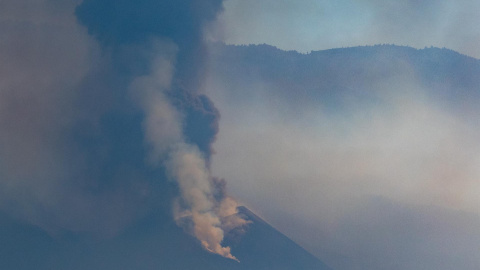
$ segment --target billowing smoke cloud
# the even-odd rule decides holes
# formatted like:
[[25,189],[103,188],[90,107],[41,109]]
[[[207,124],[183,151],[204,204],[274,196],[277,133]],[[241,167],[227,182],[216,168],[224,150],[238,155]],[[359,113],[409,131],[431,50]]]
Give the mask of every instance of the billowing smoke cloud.
[[183,121],[181,113],[168,98],[172,93],[171,85],[176,51],[172,44],[161,44],[155,42],[154,48],[158,50],[152,63],[152,70],[148,75],[136,78],[131,85],[132,95],[138,95],[138,100],[145,113],[144,129],[147,143],[150,147],[149,161],[154,166],[160,163],[166,165],[167,175],[171,181],[177,181],[180,192],[180,198],[174,208],[174,215],[179,225],[185,225],[185,218],[193,223],[191,231],[206,250],[231,259],[237,260],[231,253],[229,247],[222,247],[224,232],[221,218],[226,218],[230,216],[235,216],[234,220],[230,217],[227,227],[229,229],[245,225],[246,221],[237,216],[237,203],[223,194],[219,197],[214,197],[215,193],[223,192],[223,186],[215,187],[215,182],[210,174],[204,155],[209,153],[202,154],[196,145],[186,143],[183,133],[182,126]]
[[[203,75],[206,56],[203,35],[204,28],[222,9],[222,0],[188,1],[156,1],[150,0],[132,1],[88,0],[65,3],[54,0],[35,1],[1,1],[0,6],[0,61],[0,209],[56,234],[66,231],[106,234],[115,234],[155,207],[171,211],[171,200],[178,195],[182,213],[189,212],[187,219],[194,223],[192,232],[208,251],[233,259],[229,248],[221,246],[224,235],[224,213],[235,215],[237,206],[226,196],[217,196],[222,187],[217,188],[209,170],[212,147],[218,128],[219,114],[212,102],[204,94]],[[233,226],[242,224],[241,218]]]
[[[148,44],[148,54],[154,58],[138,62],[145,65],[144,69],[128,74],[134,77],[129,90],[136,98],[145,118],[143,123],[146,143],[149,148],[149,161],[152,166],[165,165],[168,178],[177,182],[180,193],[179,206],[174,213],[177,219],[181,216],[190,220],[193,224],[192,232],[198,239],[206,250],[231,259],[236,259],[230,252],[230,248],[221,246],[224,236],[221,219],[221,213],[216,210],[219,205],[231,207],[226,212],[236,215],[236,205],[221,203],[225,198],[218,200],[213,196],[215,188],[207,164],[216,130],[218,114],[206,96],[201,95],[205,55],[202,33],[205,23],[212,20],[222,7],[222,1],[189,1],[180,3],[169,1],[141,1],[131,6],[135,11],[120,9],[117,13],[107,12],[113,8],[130,6],[130,1],[86,1],[76,10],[79,17],[106,48],[115,48],[123,43],[131,49],[127,50],[132,52],[132,43]],[[113,16],[114,26],[95,21],[104,15]],[[123,57],[123,52],[114,52],[113,58]],[[207,130],[207,140],[204,134],[191,134],[203,130]],[[245,224],[239,218],[234,226]],[[205,115],[204,119],[194,116]],[[123,30],[116,33],[118,27]]]
[[[224,233],[221,227],[222,224],[219,216],[215,210],[215,200],[213,196],[213,188],[210,175],[205,163],[205,160],[197,150],[191,146],[179,144],[173,152],[167,162],[167,171],[170,178],[178,181],[181,193],[181,198],[175,210],[176,219],[180,222],[184,222],[181,218],[188,217],[193,223],[193,233],[201,242],[204,248],[211,252],[216,253],[231,259],[236,259],[230,252],[230,248],[220,246],[224,236]],[[233,214],[235,214],[236,208],[235,205]]]

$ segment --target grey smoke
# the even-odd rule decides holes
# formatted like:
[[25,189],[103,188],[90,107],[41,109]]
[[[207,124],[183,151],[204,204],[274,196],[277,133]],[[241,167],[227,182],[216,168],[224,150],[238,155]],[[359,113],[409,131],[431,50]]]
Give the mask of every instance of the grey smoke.
[[[197,147],[186,142],[183,136],[182,125],[182,114],[169,102],[167,95],[171,88],[176,50],[172,44],[163,44],[159,41],[155,41],[154,49],[159,51],[154,54],[157,58],[152,61],[151,71],[148,75],[136,78],[132,83],[131,90],[133,95],[138,95],[139,103],[145,113],[144,127],[145,131],[145,139],[151,150],[149,161],[154,165],[165,165],[169,179],[178,183],[180,194],[180,199],[174,208],[174,216],[181,225],[188,218],[193,224],[192,233],[201,243],[204,248],[209,251],[231,259],[237,260],[231,253],[230,248],[221,246],[224,236],[221,218],[231,215],[235,216],[237,212],[237,204],[229,197],[214,198],[215,187],[204,157]],[[229,229],[245,225],[245,221],[239,217],[228,223]]]
[[[204,94],[201,72],[206,58],[202,31],[206,23],[213,20],[222,7],[222,1],[78,1],[67,2],[52,0],[30,1],[8,1],[0,1],[0,172],[0,210],[57,235],[67,231],[106,236],[117,234],[153,208],[170,208],[173,203],[168,201],[173,190],[178,189],[182,210],[192,213],[188,217],[195,225],[192,233],[207,250],[234,259],[228,247],[222,247],[224,213],[236,214],[236,206],[227,196],[215,197],[216,188],[208,166],[212,142],[215,138],[218,113],[210,100]],[[171,183],[164,178],[167,170]],[[190,130],[201,132],[200,136]]]

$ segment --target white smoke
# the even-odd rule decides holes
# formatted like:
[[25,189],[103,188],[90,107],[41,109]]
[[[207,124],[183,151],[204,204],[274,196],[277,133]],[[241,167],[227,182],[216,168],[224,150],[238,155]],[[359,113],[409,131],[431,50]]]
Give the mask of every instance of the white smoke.
[[172,77],[174,72],[174,61],[177,50],[173,43],[166,41],[161,41],[156,39],[152,41],[152,48],[155,52],[155,58],[152,62],[151,67],[150,74],[136,78],[132,83],[131,87],[132,93],[143,110],[145,114],[144,126],[145,132],[145,139],[150,148],[150,163],[157,164],[168,152],[170,146],[183,141],[181,121],[181,117],[179,113],[167,99],[164,94],[170,90]]
[[237,212],[237,204],[233,199],[223,196],[219,201],[214,197],[215,189],[209,169],[203,156],[196,146],[186,143],[182,131],[182,115],[170,101],[167,97],[167,92],[170,91],[176,51],[175,46],[170,43],[157,40],[153,42],[157,58],[153,60],[150,75],[139,77],[131,84],[131,90],[137,101],[145,113],[144,125],[146,142],[151,149],[149,161],[156,166],[160,161],[165,166],[169,179],[178,183],[180,195],[174,208],[174,216],[180,226],[186,218],[193,224],[191,232],[200,242],[204,248],[210,252],[238,261],[231,253],[230,247],[221,246],[224,238],[224,228],[230,230],[247,223],[242,218],[238,217],[226,219],[228,223],[222,225],[222,220],[227,216],[235,216]]
[[[132,76],[140,72],[135,65],[142,66],[147,58],[151,69],[146,76],[137,76],[129,86],[131,97],[144,114],[145,143],[149,148],[148,164],[154,167],[170,166],[171,177],[180,187],[182,211],[190,213],[187,218],[196,225],[192,232],[207,250],[235,260],[228,247],[221,246],[224,235],[223,213],[236,213],[236,204],[228,203],[233,209],[227,210],[222,198],[212,195],[216,189],[202,155],[194,146],[185,143],[182,114],[168,98],[176,68],[177,44],[167,39],[157,39],[133,44],[115,44],[120,53],[107,46],[101,50],[103,44],[87,33],[87,29],[78,22],[83,20],[74,16],[77,5],[88,6],[90,1],[37,0],[33,1],[1,0],[0,5],[0,32],[2,36],[0,43],[0,85],[0,212],[5,211],[53,233],[63,230],[115,234],[143,212],[148,186],[144,181],[135,181],[143,178],[143,167],[122,168],[131,160],[119,157],[121,161],[112,166],[109,162],[119,150],[126,150],[136,137],[122,142],[127,147],[111,142],[110,130],[103,122],[105,115],[115,114],[125,104],[117,97],[123,94],[123,84],[112,83],[114,79]],[[122,133],[133,126],[123,123],[119,129]],[[105,180],[104,170],[115,172]],[[99,146],[91,141],[106,141],[105,145]],[[115,70],[118,63],[120,68],[126,67],[127,72]],[[193,156],[195,160],[179,158]],[[115,183],[108,187],[104,182]]]
[[239,206],[237,201],[230,197],[225,197],[221,202],[217,210],[217,212],[222,221],[222,228],[225,233],[227,233],[237,228],[242,227],[251,222],[242,218],[241,216],[237,215],[238,212],[237,207]]
[[[221,220],[216,209],[216,202],[213,195],[214,188],[211,181],[210,173],[200,152],[193,146],[185,144],[179,144],[171,154],[166,164],[169,177],[176,180],[179,185],[181,196],[181,201],[174,210],[175,217],[178,221],[182,217],[189,217],[193,223],[193,233],[197,239],[201,241],[202,246],[209,251],[231,259],[238,260],[230,253],[230,247],[225,247],[221,246],[224,236]],[[236,214],[236,209],[232,211]]]

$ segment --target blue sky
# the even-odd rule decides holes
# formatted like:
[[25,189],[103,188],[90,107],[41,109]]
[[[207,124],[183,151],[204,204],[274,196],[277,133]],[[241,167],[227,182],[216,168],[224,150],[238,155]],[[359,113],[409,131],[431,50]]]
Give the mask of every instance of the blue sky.
[[[221,112],[220,132],[215,145],[217,152],[213,159],[213,171],[229,180],[230,191],[283,231],[338,269],[447,269],[455,267],[473,269],[480,263],[472,251],[479,249],[477,242],[480,232],[475,226],[480,223],[478,194],[479,190],[478,124],[476,107],[460,106],[456,112],[444,105],[450,101],[438,94],[443,85],[428,89],[420,81],[411,64],[406,61],[392,76],[379,79],[367,88],[377,94],[371,106],[361,106],[354,94],[343,96],[346,107],[335,107],[330,114],[325,112],[322,100],[293,98],[290,93],[300,89],[269,80],[269,72],[246,73],[235,79],[210,76],[207,92]],[[477,1],[379,1],[371,0],[349,1],[274,1],[226,0],[224,12],[210,31],[210,38],[232,44],[271,44],[281,49],[305,52],[335,48],[382,44],[403,45],[421,49],[428,47],[445,47],[473,57],[480,57],[478,18],[480,7]],[[474,71],[459,67],[458,72],[468,77],[479,77]],[[253,60],[236,59],[236,66],[248,66]],[[462,89],[451,88],[448,95],[456,96]],[[475,94],[466,94],[475,105]],[[353,79],[349,87],[355,90],[356,83]]]
[[232,44],[267,43],[283,49],[305,52],[340,47],[381,44],[385,43],[412,46],[418,48],[433,46],[440,47],[446,47],[474,57],[480,57],[480,53],[476,45],[480,40],[480,31],[477,26],[479,22],[477,14],[480,10],[480,4],[476,1],[470,0],[454,1],[388,1],[366,0],[355,1],[345,0],[334,1],[322,0],[303,0],[295,1],[281,0],[277,1],[269,0],[262,1],[246,0],[226,0],[225,5],[225,12],[220,18],[225,41]]

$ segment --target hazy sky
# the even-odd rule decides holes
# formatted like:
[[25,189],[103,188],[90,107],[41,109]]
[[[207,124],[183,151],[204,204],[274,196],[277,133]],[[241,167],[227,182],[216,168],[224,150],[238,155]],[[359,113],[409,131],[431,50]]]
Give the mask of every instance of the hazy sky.
[[[249,71],[233,79],[212,74],[208,92],[222,114],[213,165],[214,173],[224,176],[229,180],[230,191],[291,237],[298,241],[336,269],[477,269],[480,262],[474,251],[479,250],[480,224],[479,145],[478,110],[464,108],[455,112],[447,108],[435,89],[426,89],[408,64],[393,72],[394,76],[381,78],[371,82],[368,89],[374,92],[372,106],[363,106],[354,93],[357,89],[354,78],[341,99],[348,105],[325,112],[325,102],[314,97],[315,93],[291,84],[274,81],[259,69],[272,63],[267,60],[257,67],[249,66],[254,60],[234,59],[234,65],[240,70],[245,66]],[[480,57],[478,18],[480,4],[475,1],[379,1],[371,0],[349,1],[274,1],[226,0],[225,9],[212,33],[213,38],[232,44],[270,44],[282,49],[304,52],[334,48],[380,44],[395,44],[417,47],[446,47],[473,57]],[[480,76],[468,70],[462,70],[466,76]],[[323,78],[320,71],[311,70],[311,74]],[[450,93],[454,96],[458,89],[450,88]],[[305,100],[296,96],[306,95]],[[278,73],[276,78],[283,81]]]
[[408,0],[402,1],[354,0],[301,0],[297,1],[281,0],[226,0],[225,5],[225,12],[220,18],[224,41],[234,44],[267,43],[283,49],[296,50],[304,52],[331,48],[390,43],[420,48],[432,46],[450,48],[471,56],[480,57],[480,51],[477,45],[480,40],[479,18],[480,2],[473,0],[447,1],[414,1]]
[[[302,66],[290,56],[252,61],[258,54],[251,54],[246,61],[241,58],[227,58],[236,65],[236,75],[221,77],[214,73],[209,81],[208,93],[222,113],[218,138],[215,144],[216,154],[213,158],[213,173],[226,177],[230,192],[289,236],[298,241],[336,270],[366,269],[476,269],[480,263],[475,251],[480,249],[480,199],[479,142],[478,109],[460,104],[458,110],[449,109],[451,101],[439,99],[435,88],[427,88],[417,79],[422,76],[415,73],[408,63],[397,65],[368,82],[360,83],[366,72],[379,75],[374,66],[362,66],[363,71],[351,76],[328,73],[336,90],[328,89],[332,85],[315,79],[325,77],[321,72],[330,65],[313,60]],[[328,99],[318,98],[320,91],[330,92],[343,91],[336,97],[339,101],[332,106]],[[350,58],[338,57],[339,61],[347,60],[354,70],[362,57],[359,52]],[[281,75],[286,62],[291,63],[292,73]],[[465,76],[479,76],[463,69]],[[454,94],[458,89],[447,88],[448,93]],[[264,71],[264,66],[278,71]],[[477,91],[474,86],[467,91]],[[256,66],[252,62],[263,62]]]

